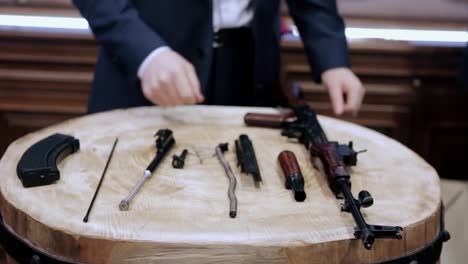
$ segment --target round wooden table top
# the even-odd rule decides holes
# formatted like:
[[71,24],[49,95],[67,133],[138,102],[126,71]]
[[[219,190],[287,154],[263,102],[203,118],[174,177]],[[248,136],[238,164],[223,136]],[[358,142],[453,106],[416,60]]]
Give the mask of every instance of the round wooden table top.
[[[377,240],[372,250],[365,250],[360,240],[353,239],[355,223],[351,215],[340,211],[341,200],[337,200],[329,188],[324,175],[313,166],[303,145],[281,136],[280,129],[248,127],[243,124],[243,115],[248,112],[276,113],[276,109],[203,106],[189,106],[173,108],[144,107],[106,112],[77,118],[27,135],[12,143],[0,161],[0,209],[6,226],[21,237],[47,253],[67,260],[89,263],[202,263],[210,262],[233,263],[352,263],[379,261],[405,255],[422,247],[439,233],[440,189],[438,176],[433,168],[417,155],[399,143],[381,134],[354,124],[322,116],[319,119],[329,139],[345,143],[353,139],[355,149],[368,151],[358,156],[358,165],[351,170],[352,190],[355,196],[364,188],[374,196],[374,206],[361,210],[368,224],[399,226],[404,227],[403,240],[389,239]],[[23,154],[32,144],[54,133],[69,134],[80,140],[81,149],[59,163],[61,178],[55,184],[25,189],[16,175],[16,165]],[[158,129],[168,128],[173,131],[176,145],[135,197],[128,211],[120,211],[118,205],[134,186],[155,154],[154,134]],[[301,203],[295,202],[292,192],[284,188],[285,179],[276,157],[282,150],[292,150],[296,155],[304,174],[307,199]],[[241,134],[247,134],[253,142],[263,182],[259,187],[255,187],[252,176],[242,174],[237,166],[234,142]],[[215,147],[222,142],[229,142],[230,149],[225,155],[237,178],[238,213],[236,218],[229,218],[228,179],[222,166],[215,155]],[[98,183],[116,136],[119,140],[87,224],[82,221]],[[189,152],[183,169],[173,169],[171,163],[173,154],[179,155],[185,147]]]

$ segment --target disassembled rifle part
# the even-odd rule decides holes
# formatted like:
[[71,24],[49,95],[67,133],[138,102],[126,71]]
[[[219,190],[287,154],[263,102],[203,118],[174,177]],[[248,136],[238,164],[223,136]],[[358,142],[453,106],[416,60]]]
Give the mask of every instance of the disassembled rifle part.
[[240,135],[238,140],[235,141],[236,153],[238,164],[241,168],[241,172],[252,175],[254,179],[256,184],[262,181],[255,153],[252,142],[246,134]]
[[155,136],[157,136],[156,143],[156,156],[151,162],[146,169],[142,177],[128,195],[120,203],[118,208],[122,211],[127,211],[130,203],[146,181],[151,177],[154,171],[173,146],[174,146],[175,142],[172,131],[168,129],[162,129],[157,132]]
[[251,125],[271,127],[283,127],[282,135],[291,138],[297,138],[306,148],[312,157],[318,157],[323,165],[327,179],[330,188],[337,198],[343,197],[345,201],[342,206],[341,210],[351,213],[357,225],[354,234],[356,238],[361,239],[365,248],[370,250],[376,238],[392,238],[401,239],[402,237],[400,233],[403,229],[399,226],[392,226],[370,225],[366,223],[363,216],[360,211],[361,207],[368,207],[373,204],[373,200],[369,192],[364,190],[359,193],[359,199],[355,199],[351,192],[351,177],[348,171],[348,167],[356,165],[358,152],[354,151],[352,141],[347,145],[339,143],[335,141],[329,142],[317,119],[315,111],[305,104],[295,108],[293,113],[280,115],[262,114],[247,114],[244,118],[246,124]]
[[304,179],[298,162],[294,153],[290,151],[282,151],[278,156],[279,161],[283,172],[286,178],[285,185],[286,189],[293,189],[295,201],[302,202],[306,199],[306,194],[304,190]]
[[244,117],[244,123],[249,126],[269,127],[274,128],[280,128],[285,124],[290,122],[294,122],[298,119],[295,117],[293,112],[286,112],[282,114],[265,114],[251,113],[247,113]]
[[47,185],[51,184],[60,179],[60,172],[57,167],[58,163],[69,155],[79,150],[80,146],[79,140],[71,136],[57,133],[50,136],[36,143],[25,151],[17,165],[17,175],[25,188]]
[[228,162],[225,158],[224,156],[224,152],[228,150],[228,143],[221,143],[215,149],[217,157],[223,166],[227,175],[229,179],[229,183],[228,196],[230,200],[230,210],[229,215],[231,218],[235,218],[237,213],[237,199],[235,193],[236,183],[236,179],[234,174]]
[[185,161],[186,156],[188,152],[187,149],[184,149],[180,156],[174,155],[173,156],[172,164],[173,168],[182,169],[184,167]]
[[84,218],[83,217],[83,222],[87,223],[88,221],[89,215],[90,213],[96,198],[99,191],[105,175],[108,167],[110,163],[112,157],[116,146],[118,142],[118,138],[116,138],[113,145],[110,153],[107,160],[103,171],[99,182],[88,209],[86,214]]

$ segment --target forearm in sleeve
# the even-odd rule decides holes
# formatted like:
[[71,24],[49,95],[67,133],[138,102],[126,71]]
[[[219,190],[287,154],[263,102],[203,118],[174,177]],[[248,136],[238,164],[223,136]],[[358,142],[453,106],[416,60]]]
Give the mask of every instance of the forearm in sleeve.
[[287,0],[290,13],[294,20],[297,26],[302,38],[309,62],[312,68],[313,76],[314,80],[319,81],[322,73],[327,70],[333,68],[350,66],[347,42],[344,30],[345,30],[344,23],[338,12],[335,0]]
[[75,6],[79,9],[82,16],[86,18],[98,42],[111,56],[113,61],[117,61],[124,64],[130,74],[137,75],[138,68],[144,60],[151,52],[159,47],[167,46],[164,40],[155,32],[140,18],[136,9],[130,4],[128,0],[73,0]]

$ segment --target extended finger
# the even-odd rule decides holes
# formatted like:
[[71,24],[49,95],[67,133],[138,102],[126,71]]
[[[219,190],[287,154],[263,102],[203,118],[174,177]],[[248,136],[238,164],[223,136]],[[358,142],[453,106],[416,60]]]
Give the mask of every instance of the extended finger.
[[328,90],[332,105],[333,110],[336,115],[341,115],[343,112],[344,105],[343,100],[343,92],[341,87],[342,86],[337,83],[331,83],[333,84],[329,84]]
[[179,77],[177,78],[175,78],[171,84],[165,89],[166,94],[167,93],[169,100],[169,105],[171,106],[175,106],[184,104],[184,102],[183,98],[179,95],[178,90],[179,89],[178,86],[179,85],[177,80],[181,78]]
[[169,96],[168,96],[167,92],[166,92],[160,88],[156,88],[152,93],[152,95],[154,99],[155,104],[156,104],[159,106],[169,106],[171,105]]
[[155,80],[149,79],[151,80],[145,79],[141,81],[141,89],[144,96],[144,97],[152,103],[155,104],[159,104],[157,99],[155,95],[155,91],[153,89],[154,85],[156,82]]
[[144,86],[145,90],[145,96],[152,102],[157,105],[162,106],[169,106],[170,104],[170,100],[168,95],[165,91],[166,87],[166,84],[162,82],[161,81],[160,79],[155,77],[155,79],[149,84]]
[[357,83],[347,84],[350,85],[346,87],[346,90],[347,100],[343,109],[347,112],[352,112],[354,116],[355,115],[356,115],[361,106],[363,98],[364,92],[364,90],[362,86],[358,81]]
[[189,81],[193,96],[195,96],[195,100],[199,103],[204,101],[204,97],[201,92],[200,83],[195,71],[195,70],[192,65],[188,65],[188,67],[186,67],[186,75]]
[[177,87],[178,87],[177,91],[181,99],[184,104],[193,104],[196,102],[196,98],[194,92],[193,94],[193,90],[191,82],[187,74],[186,67],[184,67],[183,71],[180,75],[180,78],[177,79]]
[[178,84],[177,80],[179,79],[181,74],[176,71],[172,72],[167,72],[163,75],[161,75],[160,86],[161,84],[161,93],[163,93],[165,97],[166,101],[166,105],[169,106],[181,105],[183,103],[182,99],[179,95],[178,91]]

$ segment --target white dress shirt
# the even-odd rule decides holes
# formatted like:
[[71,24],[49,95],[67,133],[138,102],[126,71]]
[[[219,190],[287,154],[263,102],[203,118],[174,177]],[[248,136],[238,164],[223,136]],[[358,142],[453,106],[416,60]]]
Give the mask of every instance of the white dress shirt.
[[[213,31],[216,32],[221,29],[226,28],[233,28],[245,26],[249,25],[253,18],[253,13],[252,0],[213,0]],[[138,70],[137,75],[141,79],[146,68],[152,59],[162,52],[162,51],[170,49],[169,47],[165,46],[157,48],[150,53],[144,60],[141,64]]]
[[252,0],[213,0],[213,28],[215,32],[223,28],[233,28],[245,26],[249,25],[253,17],[253,13]]

